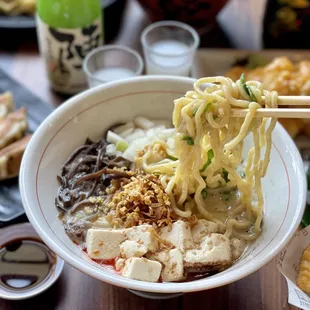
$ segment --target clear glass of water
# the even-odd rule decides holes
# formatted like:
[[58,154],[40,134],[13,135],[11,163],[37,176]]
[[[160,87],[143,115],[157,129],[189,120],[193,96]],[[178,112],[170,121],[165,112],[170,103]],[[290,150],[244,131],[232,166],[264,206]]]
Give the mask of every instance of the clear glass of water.
[[84,58],[83,67],[84,72],[87,76],[88,84],[90,88],[105,83],[112,81],[129,78],[130,77],[141,75],[143,70],[143,61],[141,56],[135,51],[127,47],[119,45],[104,45],[93,50]]
[[141,37],[141,43],[143,47],[144,56],[146,67],[146,74],[153,74],[176,75],[183,76],[189,76],[193,63],[194,56],[200,41],[198,33],[193,28],[186,24],[175,21],[162,21],[152,24],[143,30]]

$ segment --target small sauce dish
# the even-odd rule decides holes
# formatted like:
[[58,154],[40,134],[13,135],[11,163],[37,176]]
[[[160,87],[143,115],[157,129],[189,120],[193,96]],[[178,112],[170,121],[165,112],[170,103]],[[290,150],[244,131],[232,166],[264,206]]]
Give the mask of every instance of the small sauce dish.
[[19,300],[29,298],[38,295],[47,289],[57,280],[61,273],[65,262],[49,249],[42,241],[29,223],[24,223],[11,226],[1,229],[0,238],[0,298],[14,300]]

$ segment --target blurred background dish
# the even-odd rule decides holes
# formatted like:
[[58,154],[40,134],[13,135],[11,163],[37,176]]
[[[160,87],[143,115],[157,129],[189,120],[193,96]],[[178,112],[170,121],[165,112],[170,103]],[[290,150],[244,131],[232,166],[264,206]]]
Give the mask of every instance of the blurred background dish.
[[10,16],[21,15],[33,15],[35,14],[36,6],[36,0],[1,0],[0,3],[0,13]]
[[[23,215],[24,211],[21,200],[18,183],[18,175],[20,156],[23,149],[23,144],[18,146],[18,141],[13,146],[4,148],[0,151],[1,169],[3,173],[6,172],[6,178],[4,175],[0,183],[0,228]],[[4,93],[9,90],[14,101],[16,109],[26,107],[27,109],[28,128],[25,134],[30,134],[34,132],[44,118],[52,111],[52,107],[48,105],[14,80],[8,76],[5,72],[0,69],[0,93]],[[10,158],[15,158],[15,164],[7,160]],[[7,133],[3,131],[1,134],[5,135]],[[8,92],[5,96],[11,96]],[[5,117],[1,120],[5,122]],[[22,216],[21,220],[26,220]]]
[[18,15],[10,16],[2,14],[0,14],[0,28],[5,29],[28,29],[35,28],[36,24],[34,16],[30,15]]
[[[253,60],[253,55],[251,66],[249,66],[249,62],[244,65],[237,65],[228,70],[225,75],[236,81],[242,73],[245,73],[246,79],[251,80],[260,81],[265,89],[277,91],[279,95],[295,95],[299,96],[304,95],[310,95],[310,61],[305,59],[305,60],[294,62],[287,57],[282,56],[273,59],[265,65],[263,65],[263,58],[259,58],[256,54],[257,62],[256,66]],[[304,134],[310,137],[310,121],[307,119],[290,119],[278,119],[281,123],[294,139],[297,135]]]
[[[101,0],[101,7],[105,14],[103,19],[105,31],[105,41],[109,42],[116,37],[120,29],[122,21],[127,0]],[[0,0],[0,29],[12,32],[12,30],[24,30],[35,30],[36,25],[35,14],[35,10],[33,11],[30,10],[28,14],[16,11],[16,14],[7,14],[2,8],[1,12],[1,3],[6,3],[6,0]],[[32,40],[36,40],[36,36],[35,31],[31,32],[27,32],[27,37]],[[30,2],[35,4],[36,0],[12,0],[17,3],[20,1],[25,3],[26,5]],[[21,33],[16,33],[15,40],[21,40]],[[8,34],[8,32],[4,32],[2,35]]]
[[309,49],[310,47],[309,41],[304,39],[304,38],[309,36],[309,25],[310,27],[309,12],[310,4],[308,0],[266,0],[266,5],[263,23],[263,32],[262,34],[263,44],[265,48],[288,48]]
[[216,23],[216,19],[217,15],[226,4],[230,0],[219,0],[215,1],[209,0],[199,0],[195,1],[177,0],[138,0],[139,2],[146,11],[149,17],[152,22],[164,20],[172,20],[181,21],[191,26],[197,30],[201,34],[211,29]]
[[[261,81],[266,89],[275,90],[281,95],[310,95],[309,87],[310,67],[310,56],[308,52],[304,52],[297,50],[265,50],[260,52],[236,50],[211,50],[201,49],[197,54],[197,59],[199,59],[200,67],[196,66],[194,73],[195,78],[202,77],[202,71],[210,76],[219,75],[223,74],[235,80],[239,78],[241,73],[245,73],[247,79],[256,80]],[[301,119],[286,119],[280,121],[293,138],[296,138],[295,142],[301,147],[301,151],[305,148],[310,150],[310,144],[302,136],[309,136],[309,121]]]

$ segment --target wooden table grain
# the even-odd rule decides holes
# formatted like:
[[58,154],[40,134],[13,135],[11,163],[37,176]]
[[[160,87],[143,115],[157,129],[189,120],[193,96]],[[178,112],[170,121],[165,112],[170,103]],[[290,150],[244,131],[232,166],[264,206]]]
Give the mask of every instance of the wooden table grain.
[[[92,278],[80,272],[69,265],[65,264],[64,270],[58,281],[49,289],[39,296],[23,301],[10,301],[0,300],[0,310],[22,310],[26,309],[63,310],[84,310],[91,309],[114,310],[157,310],[161,309],[174,310],[190,310],[196,307],[200,309],[229,310],[250,310],[263,309],[267,310],[290,309],[297,309],[287,304],[287,288],[285,280],[277,270],[275,260],[258,271],[237,282],[215,289],[194,293],[187,294],[171,300],[150,300],[136,296],[124,289],[112,286]],[[59,105],[64,99],[55,94],[50,90],[48,82],[45,76],[43,61],[39,56],[36,43],[31,42],[22,45],[14,51],[0,50],[0,67],[7,71],[8,73],[42,99],[55,106]],[[139,35],[148,21],[142,10],[134,2],[130,0],[124,19],[124,24],[115,42],[139,49]]]
[[48,310],[86,310],[90,309],[111,310],[192,310],[195,306],[201,309],[224,310],[257,310],[261,309],[268,310],[280,310],[297,309],[287,304],[287,289],[286,284],[282,276],[276,269],[275,260],[260,270],[245,278],[229,285],[214,289],[195,293],[184,294],[183,296],[169,300],[152,300],[139,297],[129,292],[125,289],[112,286],[94,279],[78,271],[66,263],[64,270],[58,281],[48,290],[42,294],[29,300],[19,301],[8,301],[0,300],[0,310],[7,310],[41,309]]

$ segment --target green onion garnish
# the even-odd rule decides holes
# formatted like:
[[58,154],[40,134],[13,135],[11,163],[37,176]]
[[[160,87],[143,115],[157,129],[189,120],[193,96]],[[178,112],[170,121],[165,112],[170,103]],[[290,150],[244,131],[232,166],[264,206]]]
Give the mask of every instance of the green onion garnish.
[[188,136],[185,136],[181,139],[184,140],[188,143],[186,144],[191,146],[194,145],[194,141],[192,137]]
[[206,162],[203,166],[201,170],[200,168],[200,172],[204,172],[211,163],[213,158],[214,158],[214,154],[213,149],[210,149],[207,154],[208,156],[208,158]]
[[250,87],[246,84],[245,80],[245,76],[243,72],[240,77],[240,80],[241,84],[243,87],[245,91],[249,97],[251,101],[253,101],[257,102],[257,100]]
[[173,160],[171,161],[176,161],[179,159],[173,156],[169,155],[168,154],[168,159]]
[[117,141],[116,145],[116,149],[121,152],[124,152],[128,147],[129,146],[127,141]]
[[203,199],[207,199],[206,198],[208,194],[207,188],[204,188],[201,192]]
[[[214,100],[211,102],[207,103],[206,108],[205,106],[204,112],[207,112],[210,108],[214,102]],[[196,109],[193,109],[193,116],[195,116],[198,110],[198,108],[194,108]]]

